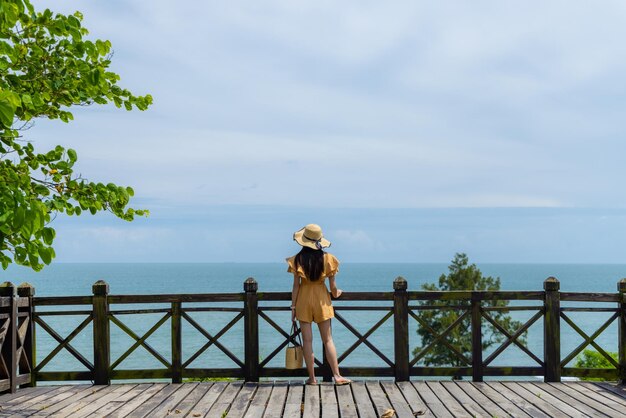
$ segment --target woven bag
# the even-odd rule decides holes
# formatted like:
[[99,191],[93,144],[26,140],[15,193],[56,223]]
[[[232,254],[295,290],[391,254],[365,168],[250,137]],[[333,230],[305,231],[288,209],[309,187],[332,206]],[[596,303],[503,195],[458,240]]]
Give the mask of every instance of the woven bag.
[[303,360],[302,341],[299,333],[296,327],[296,323],[297,322],[293,321],[290,336],[291,337],[294,336],[297,338],[296,342],[294,343],[291,338],[289,339],[289,343],[286,349],[286,353],[285,364],[286,369],[298,369],[303,367]]

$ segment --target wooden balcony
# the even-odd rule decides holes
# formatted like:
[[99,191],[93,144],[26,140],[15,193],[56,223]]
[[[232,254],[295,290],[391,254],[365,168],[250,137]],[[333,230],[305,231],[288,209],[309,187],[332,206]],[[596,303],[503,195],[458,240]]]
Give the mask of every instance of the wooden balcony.
[[[288,343],[297,339],[288,332],[289,325],[275,319],[274,314],[289,315],[290,292],[259,292],[255,280],[246,279],[242,293],[226,293],[114,295],[103,281],[95,282],[91,296],[35,296],[34,289],[25,283],[18,288],[7,282],[0,286],[0,342],[3,351],[0,366],[0,391],[10,392],[0,395],[0,416],[173,416],[296,416],[379,417],[392,408],[398,416],[624,416],[626,405],[626,280],[619,281],[617,293],[584,293],[560,292],[557,279],[547,278],[542,291],[458,291],[444,292],[408,291],[405,279],[397,278],[390,292],[347,292],[335,304],[334,332],[340,327],[355,338],[355,343],[340,345],[339,360],[342,374],[358,380],[350,386],[330,385],[330,371],[326,359],[316,360],[316,373],[326,382],[318,386],[305,386],[299,378],[307,375],[305,369],[289,370],[275,366]],[[610,367],[599,369],[573,367],[569,364],[587,347],[594,347],[608,362]],[[444,329],[433,329],[421,314],[424,310],[453,309],[459,317]],[[456,365],[428,366],[423,363],[424,356],[439,346],[457,353]],[[536,364],[528,366],[517,363],[494,366],[494,362],[509,346],[515,346]],[[493,319],[500,312],[528,312],[529,319],[510,331]],[[409,326],[425,329],[436,337],[431,343],[411,352]],[[125,360],[141,347],[160,367],[125,367]],[[499,346],[484,353],[482,329],[485,324],[495,327],[503,336]],[[615,359],[595,340],[613,325],[619,356]],[[471,349],[459,350],[448,341],[450,333],[461,328],[471,334]],[[574,314],[600,313],[604,318],[592,324],[595,330],[583,330],[574,319]],[[562,352],[561,327],[566,326],[583,341],[574,348]],[[62,351],[78,362],[79,368],[58,370],[48,368]],[[540,350],[531,350],[520,337],[532,327],[544,329],[533,334],[540,339]],[[347,365],[346,360],[359,348],[370,350],[365,364]],[[129,347],[121,349],[112,339],[112,328],[132,339]],[[371,341],[373,334],[385,324],[387,351]],[[194,363],[210,347],[216,348],[231,366],[213,357]],[[142,332],[134,328],[128,317],[153,317]],[[148,339],[157,331],[166,333],[166,348],[152,345]],[[198,333],[204,345],[191,347],[183,326]],[[564,376],[601,378],[606,382],[560,382]],[[209,329],[215,315],[230,315],[229,320],[214,330]],[[231,378],[228,382],[195,383],[185,378]],[[377,320],[347,320],[349,314],[377,314]],[[43,356],[38,349],[44,336],[55,343]],[[279,336],[273,339],[264,338],[261,326]],[[60,385],[65,381],[85,381],[89,385]],[[223,339],[227,332],[236,333],[230,344]],[[509,307],[490,303],[501,300],[513,302]],[[60,319],[64,330],[54,327],[52,318]],[[449,380],[452,376],[470,378],[472,382]],[[133,384],[110,384],[118,380],[134,380]],[[437,301],[455,301],[444,307]],[[54,381],[57,385],[41,385],[37,383]],[[72,317],[78,325],[68,326]],[[112,346],[118,351],[112,358]],[[199,320],[198,313],[209,319]]]
[[283,417],[364,418],[391,417],[390,410],[399,418],[430,417],[559,417],[623,417],[626,410],[626,388],[607,383],[585,382],[552,383],[532,382],[406,381],[402,382],[369,380],[342,386],[325,383],[315,386],[305,386],[301,381],[251,382],[219,382],[170,384],[164,383],[118,384],[103,386],[80,385],[48,386],[22,389],[16,393],[0,395],[0,416],[28,417],[32,416],[73,417],[217,417],[276,418]]

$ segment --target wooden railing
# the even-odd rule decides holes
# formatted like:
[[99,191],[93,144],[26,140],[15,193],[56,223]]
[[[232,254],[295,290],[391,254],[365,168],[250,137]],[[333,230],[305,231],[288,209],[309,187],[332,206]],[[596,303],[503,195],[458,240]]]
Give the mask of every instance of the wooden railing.
[[0,284],[0,346],[1,350],[0,361],[0,391],[6,391],[15,392],[18,386],[29,386],[34,384],[34,374],[32,374],[32,354],[34,350],[33,340],[34,330],[32,322],[32,317],[34,288],[26,283],[17,288],[9,282]]
[[[474,381],[482,381],[485,376],[543,376],[546,382],[559,382],[562,376],[593,377],[626,382],[626,278],[618,282],[618,293],[584,293],[560,292],[558,279],[548,278],[544,283],[544,291],[407,291],[407,281],[399,277],[393,283],[393,292],[346,292],[335,303],[334,333],[340,326],[357,340],[338,355],[342,373],[348,376],[394,377],[398,381],[406,381],[412,376],[471,376]],[[250,278],[245,281],[243,293],[172,294],[160,295],[110,295],[108,283],[99,280],[93,286],[93,294],[89,296],[35,297],[32,287],[21,287],[21,297],[1,298],[2,320],[9,321],[7,335],[19,335],[11,340],[5,337],[2,353],[8,368],[8,383],[0,379],[3,390],[27,383],[33,385],[38,381],[92,381],[97,384],[106,384],[119,379],[167,379],[180,383],[184,378],[231,377],[254,381],[267,377],[306,376],[305,369],[293,370],[269,366],[272,359],[279,359],[290,340],[295,343],[295,336],[289,334],[289,321],[278,321],[272,317],[271,312],[289,313],[290,292],[258,292],[256,280]],[[594,347],[613,366],[606,369],[575,368],[566,366],[588,346]],[[610,317],[592,333],[585,333],[572,319],[571,312],[603,312]],[[434,309],[455,309],[459,317],[445,329],[435,329],[422,317],[421,312]],[[493,366],[494,361],[510,346],[515,346],[535,362],[533,366]],[[516,330],[509,330],[493,319],[493,311],[528,311],[532,316]],[[458,357],[457,365],[445,367],[427,367],[422,362],[431,351],[444,346]],[[614,359],[594,340],[617,321],[618,360]],[[140,346],[162,366],[154,368],[122,368],[124,363]],[[393,325],[393,354],[386,353],[370,339],[372,334],[391,321]],[[210,347],[216,348],[233,363],[233,367],[205,364],[203,368],[191,366]],[[469,324],[472,342],[471,352],[463,352],[446,340],[452,331]],[[520,338],[532,327],[543,323],[543,353],[536,354]],[[484,358],[482,329],[486,324],[494,328],[504,336],[502,343]],[[84,370],[48,370],[49,363],[64,350],[80,363]],[[561,326],[569,325],[584,341],[568,354],[561,353]],[[434,336],[433,341],[412,354],[410,344],[410,327],[424,328]],[[373,359],[381,360],[384,366],[374,366],[372,361],[356,366],[344,366],[347,358],[361,347],[368,347]],[[36,333],[54,339],[57,345],[35,364],[37,351],[32,323],[36,325]],[[169,355],[164,354],[147,341],[169,321]],[[148,314],[160,317],[145,333],[138,332],[126,323],[128,317]],[[63,337],[50,323],[51,317],[79,317],[80,323]],[[127,350],[112,358],[112,346],[118,348],[117,342],[111,340],[111,326],[134,341]],[[207,328],[213,319],[203,321],[194,316],[201,313],[208,315],[232,315],[229,321],[210,333]],[[359,323],[345,319],[348,311],[384,313],[380,319]],[[184,337],[183,325],[200,334],[206,341],[201,347],[192,348]],[[281,336],[279,344],[274,347],[260,332],[260,325],[271,328]],[[79,335],[93,340],[89,352],[82,352],[72,344]],[[327,380],[331,377],[325,357],[316,361],[317,372]],[[225,345],[223,335],[239,330],[236,340],[242,347]],[[487,302],[496,300],[515,301],[509,306],[493,306]],[[25,333],[10,331],[11,327],[22,329],[18,318],[28,322]],[[455,301],[453,305],[441,306],[440,300]],[[586,302],[585,306],[573,306],[579,302]],[[366,332],[358,331],[365,326],[370,328]],[[86,335],[91,325],[92,335]],[[561,306],[575,301],[572,306]],[[266,354],[261,358],[261,347]]]

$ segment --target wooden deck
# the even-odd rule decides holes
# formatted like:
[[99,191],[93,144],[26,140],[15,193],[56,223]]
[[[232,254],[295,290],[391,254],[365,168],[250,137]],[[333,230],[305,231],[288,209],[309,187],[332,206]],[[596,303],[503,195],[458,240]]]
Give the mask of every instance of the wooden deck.
[[21,389],[17,393],[0,395],[0,417],[137,417],[277,417],[379,417],[392,408],[397,417],[429,416],[436,417],[626,417],[626,387],[608,383],[582,382],[555,383],[523,382],[414,381],[410,382],[376,381],[357,381],[350,386],[335,386],[331,384],[304,386],[302,382],[286,382],[282,381],[254,383],[230,382],[170,384],[164,383],[120,384],[105,386],[79,385],[49,386]]

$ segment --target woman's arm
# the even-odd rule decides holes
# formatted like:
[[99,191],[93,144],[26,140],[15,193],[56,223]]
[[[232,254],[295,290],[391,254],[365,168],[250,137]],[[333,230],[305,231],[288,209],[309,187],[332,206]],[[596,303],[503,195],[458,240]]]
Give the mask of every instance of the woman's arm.
[[298,273],[294,273],[294,278],[292,290],[291,303],[292,321],[295,321],[296,317],[296,311],[295,309],[299,290],[300,284],[300,277],[296,274]]
[[338,298],[342,295],[342,290],[337,288],[335,277],[336,276],[330,276],[329,279],[331,294],[334,298]]

